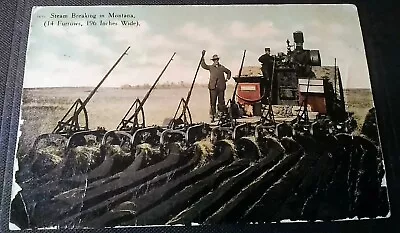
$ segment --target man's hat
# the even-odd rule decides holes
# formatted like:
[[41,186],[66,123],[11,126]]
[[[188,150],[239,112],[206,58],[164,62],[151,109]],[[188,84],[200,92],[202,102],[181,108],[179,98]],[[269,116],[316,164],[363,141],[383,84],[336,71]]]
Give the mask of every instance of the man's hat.
[[268,47],[266,47],[265,50],[266,51],[270,52],[270,48]]
[[217,56],[216,54],[212,56],[211,60],[218,60],[219,59],[218,54]]

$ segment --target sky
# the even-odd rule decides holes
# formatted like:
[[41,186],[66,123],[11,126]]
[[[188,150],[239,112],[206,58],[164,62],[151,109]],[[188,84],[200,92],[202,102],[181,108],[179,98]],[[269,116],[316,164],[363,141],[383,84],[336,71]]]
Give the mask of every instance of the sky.
[[[194,76],[203,48],[207,51],[205,56],[206,62],[211,63],[210,59],[213,54],[217,54],[221,57],[220,62],[232,71],[232,75],[238,74],[244,49],[246,53],[244,65],[259,65],[258,58],[264,51],[265,47],[271,47],[271,53],[286,52],[286,38],[293,42],[293,31],[301,30],[304,34],[304,49],[320,49],[322,65],[334,65],[335,57],[343,79],[344,88],[370,88],[369,76],[361,30],[356,7],[352,5],[232,5],[228,6],[143,6],[41,7],[33,8],[31,21],[24,80],[24,88],[41,87],[96,86],[128,46],[132,47],[102,85],[106,87],[119,87],[126,84],[132,85],[153,84],[175,51],[176,54],[160,80],[160,83],[182,81],[190,83]],[[100,26],[98,15],[103,14],[107,16],[102,21],[109,21],[108,14],[113,12],[117,14],[132,14],[139,23],[139,26]],[[55,19],[55,23],[59,20],[65,22],[81,22],[83,26],[44,26],[44,22],[49,21],[51,14],[67,14],[69,18]],[[95,14],[97,25],[87,26],[86,19],[70,19],[71,13],[82,14]],[[196,83],[208,83],[209,72],[200,68]],[[111,18],[113,22],[121,22],[116,18]]]

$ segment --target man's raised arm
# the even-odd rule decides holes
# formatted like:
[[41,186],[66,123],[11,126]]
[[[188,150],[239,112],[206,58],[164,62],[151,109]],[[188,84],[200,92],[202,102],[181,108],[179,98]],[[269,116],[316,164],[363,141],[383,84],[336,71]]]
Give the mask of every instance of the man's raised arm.
[[204,50],[202,51],[201,66],[202,68],[208,70],[210,69],[210,66],[205,63],[204,56],[206,51]]

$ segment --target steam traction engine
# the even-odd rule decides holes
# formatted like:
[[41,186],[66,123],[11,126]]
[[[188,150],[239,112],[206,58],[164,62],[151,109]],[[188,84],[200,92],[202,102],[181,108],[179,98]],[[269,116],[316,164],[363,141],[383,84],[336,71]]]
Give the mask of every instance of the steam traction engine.
[[263,75],[261,66],[243,66],[241,75],[234,77],[237,84],[237,91],[236,96],[237,102],[245,116],[254,116],[264,118],[273,118],[274,121],[279,122],[301,123],[311,128],[311,124],[317,125],[326,130],[338,132],[351,132],[356,126],[356,122],[352,117],[352,113],[346,113],[343,88],[340,73],[338,67],[334,66],[321,66],[321,60],[319,50],[309,50],[303,48],[304,38],[302,32],[297,31],[293,33],[294,41],[294,45],[291,45],[289,40],[286,41],[287,45],[287,53],[280,52],[276,55],[271,56],[273,62],[271,74],[271,80],[267,80]]

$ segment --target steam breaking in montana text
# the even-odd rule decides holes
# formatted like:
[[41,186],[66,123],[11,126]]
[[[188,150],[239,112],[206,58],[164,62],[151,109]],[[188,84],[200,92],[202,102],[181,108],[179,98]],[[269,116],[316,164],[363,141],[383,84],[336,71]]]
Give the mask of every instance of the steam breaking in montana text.
[[50,14],[50,18],[55,19],[69,18],[78,19],[96,19],[97,17],[104,18],[107,16],[109,18],[128,19],[132,19],[136,17],[132,14],[119,13],[119,14],[112,12],[107,13],[109,14],[96,14],[78,13],[64,14],[58,14],[52,13]]

